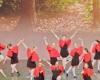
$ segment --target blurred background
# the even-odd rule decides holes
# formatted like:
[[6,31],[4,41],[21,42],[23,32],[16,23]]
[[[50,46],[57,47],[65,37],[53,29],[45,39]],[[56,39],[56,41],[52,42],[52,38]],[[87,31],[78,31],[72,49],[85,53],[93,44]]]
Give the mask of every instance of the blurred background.
[[[95,40],[96,39],[100,39],[100,0],[0,0],[0,42],[5,43],[7,44],[11,42],[11,43],[16,44],[19,40],[24,38],[25,39],[25,43],[30,47],[31,47],[34,45],[38,46],[38,50],[37,50],[41,57],[43,56],[47,59],[48,59],[48,55],[43,41],[43,37],[46,36],[48,37],[48,40],[50,43],[55,42],[57,43],[58,42],[55,38],[50,32],[51,29],[55,32],[60,36],[65,33],[68,37],[72,35],[76,30],[80,28],[80,30],[73,40],[73,42],[78,42],[76,43],[80,42],[77,40],[79,36],[80,37],[83,38],[86,46],[87,47],[89,48],[91,44],[91,42]],[[20,53],[19,57],[22,59],[26,59],[26,55],[22,55],[26,53],[26,51],[23,46],[20,46]],[[6,51],[4,51],[4,54],[6,54]]]

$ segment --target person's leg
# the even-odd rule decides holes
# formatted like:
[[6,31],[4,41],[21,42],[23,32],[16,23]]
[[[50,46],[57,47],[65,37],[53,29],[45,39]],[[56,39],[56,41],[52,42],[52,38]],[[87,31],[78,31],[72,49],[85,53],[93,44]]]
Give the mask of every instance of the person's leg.
[[94,67],[94,63],[95,65],[96,60],[93,60],[92,64]]
[[76,74],[75,71],[76,67],[74,66],[72,69],[73,74],[74,78],[76,78]]
[[60,74],[57,78],[57,80],[61,80],[61,77]]
[[72,68],[72,66],[70,66],[68,70],[66,71],[66,75],[68,78],[68,74]]
[[16,72],[19,77],[20,75],[20,74],[16,67],[16,64],[13,64],[14,71]]
[[62,58],[62,63],[65,71],[67,60],[66,62],[66,58]]
[[98,71],[100,74],[100,60],[98,60]]
[[32,80],[34,76],[33,75],[34,69],[31,69],[31,71],[30,80]]
[[2,69],[0,69],[0,72],[6,79],[7,77]]
[[13,77],[15,69],[14,71],[14,64],[11,64],[11,71],[12,69],[11,74],[12,78]]

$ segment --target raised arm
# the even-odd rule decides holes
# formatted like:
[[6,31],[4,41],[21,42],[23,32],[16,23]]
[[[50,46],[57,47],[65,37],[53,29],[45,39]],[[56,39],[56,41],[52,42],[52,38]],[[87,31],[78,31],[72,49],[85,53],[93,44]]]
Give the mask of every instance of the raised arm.
[[56,38],[58,41],[60,39],[58,35],[52,30],[50,30],[51,32]]
[[73,39],[79,31],[81,29],[78,29],[78,30],[74,32],[74,34],[69,38],[72,39]]
[[23,42],[22,43],[22,44],[27,50],[28,46]]
[[90,50],[91,54],[93,52],[93,48],[95,44],[95,42],[94,40],[91,44]]
[[48,45],[48,42],[46,37],[44,37],[44,41],[45,45]]
[[17,46],[21,46],[19,45],[25,40],[24,39],[20,40],[17,44]]
[[79,37],[80,42],[81,40],[81,45],[84,46],[84,42],[82,38]]

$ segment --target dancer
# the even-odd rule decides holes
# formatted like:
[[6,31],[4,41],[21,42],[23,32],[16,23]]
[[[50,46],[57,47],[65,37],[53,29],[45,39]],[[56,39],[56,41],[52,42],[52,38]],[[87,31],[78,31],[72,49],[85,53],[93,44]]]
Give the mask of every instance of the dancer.
[[24,42],[22,43],[23,45],[27,50],[27,59],[28,57],[27,64],[28,69],[29,67],[30,76],[30,80],[34,79],[33,78],[33,74],[34,70],[36,67],[36,62],[40,61],[39,60],[39,57],[36,51],[37,47],[35,46],[32,48],[28,48],[28,47]]
[[[4,60],[4,55],[3,57],[2,52],[6,47],[4,44],[0,43],[0,64],[3,64]],[[7,77],[4,72],[3,69],[0,68],[0,72],[6,79]]]
[[66,71],[66,75],[68,78],[68,74],[71,69],[72,69],[73,74],[74,78],[77,78],[75,71],[76,68],[79,64],[80,59],[79,61],[79,59],[83,52],[83,40],[81,39],[80,38],[81,42],[81,46],[78,47],[76,43],[74,44],[75,48],[70,52],[71,57],[72,55],[71,67],[68,67],[70,68]]
[[94,74],[93,69],[89,68],[88,64],[86,63],[85,62],[84,67],[82,72],[83,80],[92,80],[92,78],[91,78],[93,75]]
[[13,78],[15,71],[17,74],[17,76],[20,76],[20,74],[16,67],[17,63],[19,62],[18,57],[18,48],[20,45],[24,40],[20,40],[17,44],[18,45],[13,46],[12,44],[8,44],[7,46],[8,50],[6,59],[5,60],[6,62],[7,58],[10,58],[11,62],[11,68],[12,70],[11,75]]
[[55,65],[50,64],[48,61],[46,62],[50,65],[52,73],[52,80],[61,80],[62,76],[64,72],[64,67],[57,62],[56,63]]
[[35,80],[45,80],[45,69],[43,67],[43,63],[40,61],[38,65],[35,69],[33,73],[34,79]]
[[83,56],[79,65],[79,67],[81,63],[84,62],[83,66],[86,62],[87,63],[89,68],[92,69],[93,69],[92,62],[91,58],[92,59],[91,53],[87,50],[89,49],[85,48],[83,51]]
[[61,49],[60,52],[61,57],[63,66],[64,66],[64,70],[65,69],[67,62],[66,63],[67,58],[69,55],[69,51],[68,50],[71,43],[71,41],[77,33],[78,31],[75,32],[70,38],[66,38],[66,35],[63,35],[61,39],[59,36],[57,36],[51,29],[51,33],[57,38],[58,41],[59,39],[59,45]]
[[98,40],[97,40],[93,43],[92,47],[93,45],[92,50],[92,52],[95,53],[93,63],[94,66],[95,62],[98,62],[98,73],[100,73],[100,41]]
[[44,40],[46,47],[47,45],[47,50],[49,54],[50,58],[50,62],[52,65],[56,65],[55,64],[58,60],[56,59],[60,57],[60,53],[58,51],[55,47],[56,44],[54,43],[51,44],[53,45],[49,45],[48,41],[47,43],[47,38],[45,36]]

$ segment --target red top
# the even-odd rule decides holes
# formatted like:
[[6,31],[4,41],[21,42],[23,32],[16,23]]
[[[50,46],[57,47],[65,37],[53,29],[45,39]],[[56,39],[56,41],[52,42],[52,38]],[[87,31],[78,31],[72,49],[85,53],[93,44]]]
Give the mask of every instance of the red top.
[[68,39],[64,40],[60,39],[59,42],[59,46],[62,48],[66,43],[67,47],[69,47],[71,43],[71,39]]
[[90,76],[94,75],[93,74],[93,69],[88,68],[83,70],[84,71],[83,75]]
[[58,49],[57,51],[54,47],[53,49],[49,44],[47,47],[47,49],[49,53],[50,57],[60,57],[60,55],[58,51]]
[[39,57],[37,53],[35,52],[37,51],[32,51],[29,47],[27,50],[27,54],[28,60],[31,56],[32,57],[31,60],[32,62],[37,61],[39,61]]
[[43,73],[44,77],[45,75],[45,69],[42,67],[36,67],[33,73],[34,77],[39,77],[39,73]]
[[18,55],[18,46],[17,45],[8,50],[7,55],[8,57],[12,57],[14,52],[16,54]]
[[61,65],[55,66],[57,65],[52,65],[51,68],[52,71],[56,70],[60,70],[61,71],[60,75],[62,75],[64,71],[64,67]]
[[83,58],[85,62],[87,62],[88,63],[91,59],[91,53],[88,52],[87,54],[84,54]]
[[92,50],[93,53],[96,53],[96,49],[99,53],[100,51],[100,43],[99,43],[95,45],[94,46]]
[[4,50],[6,46],[4,44],[0,43],[0,51]]
[[70,55],[73,57],[74,56],[76,52],[80,55],[79,56],[83,53],[83,47],[81,46],[77,48],[74,48],[70,53]]

